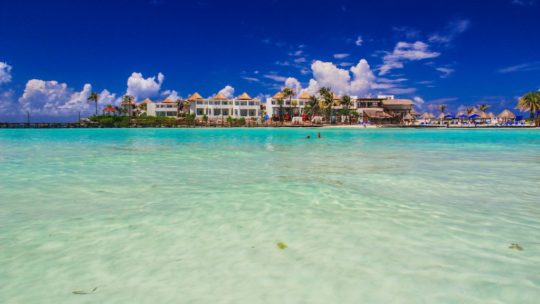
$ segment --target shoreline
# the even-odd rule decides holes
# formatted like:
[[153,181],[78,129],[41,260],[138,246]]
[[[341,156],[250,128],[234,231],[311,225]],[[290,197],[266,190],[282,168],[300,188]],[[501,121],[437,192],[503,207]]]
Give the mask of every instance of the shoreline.
[[131,126],[107,126],[81,125],[77,123],[0,123],[0,129],[148,129],[152,128],[157,129],[229,129],[233,128],[260,129],[270,128],[274,129],[289,128],[293,129],[298,128],[303,128],[307,129],[311,128],[332,129],[453,129],[468,130],[491,129],[540,129],[540,127],[530,126],[469,126],[442,126],[434,125],[430,126],[412,125],[328,125],[268,125],[234,126],[208,125],[149,125],[145,126],[141,125]]

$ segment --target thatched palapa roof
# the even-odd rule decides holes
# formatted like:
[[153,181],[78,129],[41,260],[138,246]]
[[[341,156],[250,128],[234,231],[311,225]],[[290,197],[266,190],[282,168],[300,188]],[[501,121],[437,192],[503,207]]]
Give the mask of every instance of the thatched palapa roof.
[[195,92],[195,93],[191,95],[188,99],[189,101],[200,100],[204,98],[197,92]]
[[500,113],[497,117],[501,119],[511,120],[516,118],[515,114],[513,114],[510,110],[506,109]]
[[303,92],[299,95],[298,99],[306,100],[310,98],[310,94],[306,91]]
[[236,99],[241,100],[252,100],[252,98],[245,92],[243,93]]

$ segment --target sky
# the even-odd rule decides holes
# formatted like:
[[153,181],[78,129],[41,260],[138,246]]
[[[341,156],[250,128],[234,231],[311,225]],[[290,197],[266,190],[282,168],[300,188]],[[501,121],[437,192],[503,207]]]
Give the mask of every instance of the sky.
[[0,0],[0,121],[25,121],[27,111],[34,121],[75,121],[79,112],[86,116],[94,110],[86,100],[91,91],[100,94],[99,105],[117,104],[123,95],[130,94],[141,100],[148,97],[154,100],[185,97],[196,91],[207,98],[220,91],[229,96],[237,96],[246,91],[253,97],[266,98],[285,86],[314,93],[324,85],[341,94],[360,96],[393,95],[414,100],[419,111],[436,111],[437,105],[446,103],[450,112],[487,102],[495,113],[507,107],[514,111],[517,98],[527,92],[540,90],[540,0],[431,1],[297,1],[293,0],[253,1],[178,1],[168,0],[54,1]]

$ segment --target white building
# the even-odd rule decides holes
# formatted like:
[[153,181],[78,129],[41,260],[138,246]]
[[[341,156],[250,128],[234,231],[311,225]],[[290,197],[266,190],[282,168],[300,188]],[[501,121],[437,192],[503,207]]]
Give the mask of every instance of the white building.
[[168,98],[160,102],[153,102],[148,99],[142,102],[146,104],[146,112],[148,116],[169,117],[176,117],[178,113],[178,109],[176,102]]
[[251,98],[246,92],[236,98],[228,99],[223,94],[219,93],[212,97],[205,99],[198,93],[195,93],[188,98],[190,105],[190,111],[198,117],[201,117],[205,115],[210,119],[222,118],[226,118],[230,116],[234,118],[256,118],[260,117],[260,101],[257,99]]
[[309,105],[309,101],[310,97],[309,93],[305,91],[300,94],[297,98],[285,99],[281,91],[270,98],[268,98],[266,103],[267,113],[270,116],[279,116],[280,106],[280,101],[283,102],[281,106],[283,110],[283,114],[288,113],[293,116],[299,116],[303,114],[306,106]]

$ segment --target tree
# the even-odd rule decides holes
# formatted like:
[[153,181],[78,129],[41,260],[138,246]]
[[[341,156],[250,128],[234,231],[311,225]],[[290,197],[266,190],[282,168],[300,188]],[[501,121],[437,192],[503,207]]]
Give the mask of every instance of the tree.
[[176,101],[177,111],[177,116],[178,118],[180,114],[183,110],[184,105],[182,100],[181,99],[177,99]]
[[95,92],[91,92],[88,98],[87,99],[88,102],[94,102],[95,104],[95,114],[97,117],[98,113],[98,106],[99,94]]
[[333,93],[330,88],[326,87],[323,87],[319,89],[319,95],[320,95],[322,99],[323,107],[326,109],[328,120],[329,123],[331,119],[331,111],[333,104],[333,100],[334,98]]
[[[295,94],[293,89],[286,87],[282,89],[283,100],[284,99],[289,99],[289,105],[291,108],[292,104],[292,98]],[[281,122],[283,125],[283,120]],[[290,113],[288,114],[292,116]]]
[[478,107],[480,111],[485,112],[490,108],[490,105],[488,104],[483,103],[485,104],[480,104]]
[[440,112],[444,114],[447,108],[448,107],[444,104],[442,104],[437,107]]
[[340,101],[340,103],[343,107],[344,110],[343,113],[346,113],[347,118],[350,124],[351,120],[350,117],[350,113],[349,108],[351,104],[351,97],[347,95],[343,95]]
[[319,106],[319,99],[315,96],[311,95],[313,96],[310,96],[307,104],[308,106],[307,113],[308,111],[308,116],[310,116],[310,120],[316,114],[317,114],[320,109]]
[[282,125],[283,123],[283,106],[284,102],[283,98],[279,98],[277,101],[279,106],[279,118]]
[[540,108],[540,92],[529,92],[519,98],[517,108],[523,111],[527,111],[530,113],[530,117],[534,122],[536,127],[540,126],[539,116]]
[[129,95],[124,95],[122,99],[122,106],[123,104],[124,108],[127,108],[127,111],[130,117],[132,116],[133,104],[134,97]]

